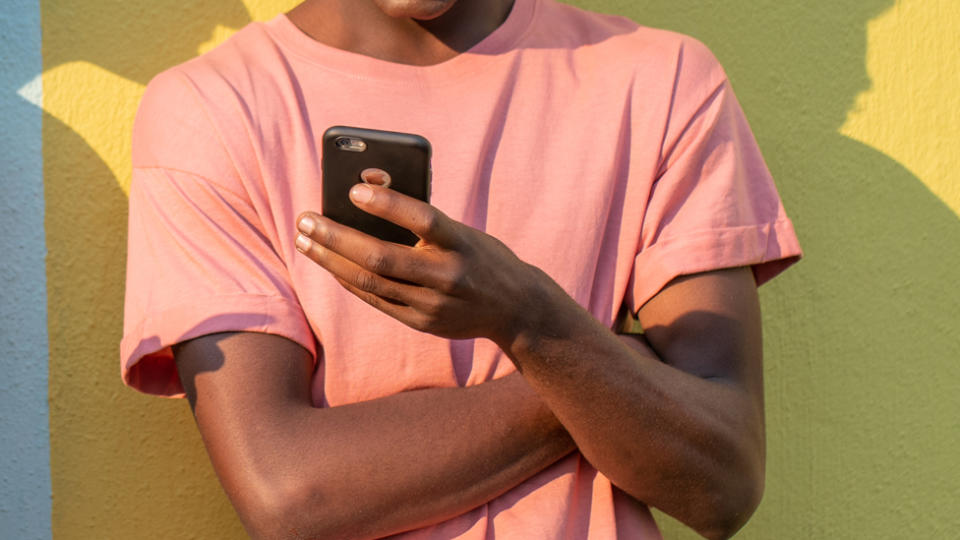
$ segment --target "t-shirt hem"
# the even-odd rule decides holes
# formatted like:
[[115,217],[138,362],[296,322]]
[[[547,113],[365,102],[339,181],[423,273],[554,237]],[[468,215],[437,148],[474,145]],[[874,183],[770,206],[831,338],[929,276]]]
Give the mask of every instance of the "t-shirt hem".
[[284,297],[252,294],[239,294],[204,298],[153,311],[130,329],[123,338],[120,345],[121,375],[125,384],[144,393],[173,398],[185,397],[173,357],[171,345],[205,335],[223,332],[253,332],[277,335],[292,340],[306,349],[316,359],[317,342],[299,304]]
[[737,267],[750,266],[758,286],[768,281],[799,260],[803,255],[789,219],[784,218],[774,222],[760,224],[699,231],[662,240],[640,252],[635,259],[632,283],[627,300],[631,311],[635,313],[672,280],[680,276]]

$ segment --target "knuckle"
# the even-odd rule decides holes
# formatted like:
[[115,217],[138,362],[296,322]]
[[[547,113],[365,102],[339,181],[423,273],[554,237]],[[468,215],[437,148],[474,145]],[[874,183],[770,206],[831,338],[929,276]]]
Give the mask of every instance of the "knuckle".
[[470,290],[470,279],[467,273],[461,270],[460,272],[456,273],[451,283],[452,290],[455,294],[460,295],[464,294]]
[[422,232],[428,236],[436,236],[442,228],[442,219],[439,213],[435,212],[428,212],[420,218]]
[[464,294],[469,288],[469,277],[462,265],[456,265],[446,276],[442,283],[441,289],[446,295],[457,296]]
[[321,223],[318,227],[314,234],[314,239],[326,247],[336,250],[340,242],[340,235],[330,227],[323,223]]
[[408,321],[408,325],[414,329],[423,332],[429,332],[433,325],[433,318],[423,313],[419,313],[418,315],[413,317]]
[[371,251],[364,256],[363,266],[372,272],[378,274],[385,274],[392,266],[390,258],[384,251],[377,249]]
[[357,289],[363,292],[373,294],[377,293],[379,280],[377,276],[366,271],[359,271],[356,275],[354,282]]
[[423,306],[421,310],[424,316],[430,320],[436,320],[441,319],[445,309],[443,298],[438,295],[431,295],[431,297],[426,299],[423,303]]

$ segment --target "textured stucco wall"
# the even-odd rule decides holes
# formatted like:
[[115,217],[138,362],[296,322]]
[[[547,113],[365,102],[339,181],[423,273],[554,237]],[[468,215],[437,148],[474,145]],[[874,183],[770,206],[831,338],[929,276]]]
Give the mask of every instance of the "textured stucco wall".
[[50,490],[47,397],[47,340],[43,220],[44,216],[43,181],[41,166],[41,112],[39,105],[42,94],[39,78],[41,68],[39,7],[35,0],[8,0],[0,12],[0,173],[0,467],[0,538],[49,539]]
[[135,110],[145,84],[163,68],[186,60],[250,21],[252,16],[268,17],[292,3],[272,2],[267,13],[234,0],[187,2],[180,0],[42,0],[44,109],[43,128],[50,341],[50,462],[54,500],[51,520],[55,539],[66,538],[236,538],[244,535],[212,472],[185,401],[150,399],[124,388],[118,381],[118,343],[121,335],[126,227],[126,193],[129,182],[129,139]]
[[[742,538],[847,538],[960,537],[960,518],[953,508],[960,497],[960,392],[959,288],[960,240],[957,134],[960,11],[955,0],[811,0],[806,2],[690,0],[580,0],[577,4],[692,34],[710,45],[727,68],[801,236],[808,259],[762,290],[765,325],[769,460],[767,497]],[[50,473],[54,498],[51,523],[56,538],[233,538],[243,534],[213,475],[185,403],[144,397],[122,387],[117,374],[117,343],[120,337],[130,122],[148,77],[205,49],[251,19],[264,19],[296,3],[292,0],[185,2],[178,0],[41,0],[43,39],[43,167],[49,316]],[[15,228],[18,221],[0,224],[32,248],[38,228]],[[15,299],[16,307],[43,303],[42,288]],[[664,517],[668,538],[690,535]],[[19,88],[32,77],[28,68],[8,84]],[[24,400],[18,407],[40,415],[42,404]],[[18,504],[4,493],[0,510]],[[17,254],[15,241],[2,252]],[[27,194],[23,209],[38,199]],[[3,452],[16,444],[3,439]]]
[[[707,43],[727,68],[799,232],[808,258],[762,290],[765,325],[768,444],[768,484],[765,501],[741,538],[960,538],[960,518],[954,509],[960,497],[960,392],[960,331],[960,227],[958,110],[960,4],[953,0],[873,0],[785,2],[770,0],[742,2],[655,0],[636,2],[595,1],[593,7],[632,14],[638,20],[691,33]],[[671,526],[670,536],[685,536]]]

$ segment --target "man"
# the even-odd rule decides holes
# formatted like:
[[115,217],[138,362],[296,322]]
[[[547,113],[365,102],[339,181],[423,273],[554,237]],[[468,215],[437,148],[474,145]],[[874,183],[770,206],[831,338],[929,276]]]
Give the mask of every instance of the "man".
[[[307,0],[285,16],[248,27],[214,52],[164,73],[151,83],[138,114],[135,138],[125,338],[121,348],[125,381],[146,392],[188,396],[215,469],[247,530],[256,538],[364,538],[401,534],[437,538],[658,538],[647,506],[656,506],[711,538],[728,537],[746,522],[762,495],[764,450],[760,317],[756,288],[800,256],[796,239],[725,77],[709,52],[693,40],[543,0]],[[434,144],[432,203],[421,203],[379,186],[359,183],[350,193],[358,208],[412,230],[421,240],[412,248],[379,241],[320,216],[319,133],[336,124],[421,133]],[[619,337],[611,329],[621,308],[635,312],[645,334]]]

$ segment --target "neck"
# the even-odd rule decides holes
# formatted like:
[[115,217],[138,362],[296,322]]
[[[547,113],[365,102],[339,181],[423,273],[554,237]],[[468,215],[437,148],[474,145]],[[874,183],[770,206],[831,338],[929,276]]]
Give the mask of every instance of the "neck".
[[419,20],[407,17],[387,15],[373,0],[306,0],[288,13],[289,19],[305,33],[317,41],[336,48],[392,62],[414,65],[430,65],[443,62],[473,47],[500,26],[509,14],[514,0],[460,0],[438,17],[428,20]]

